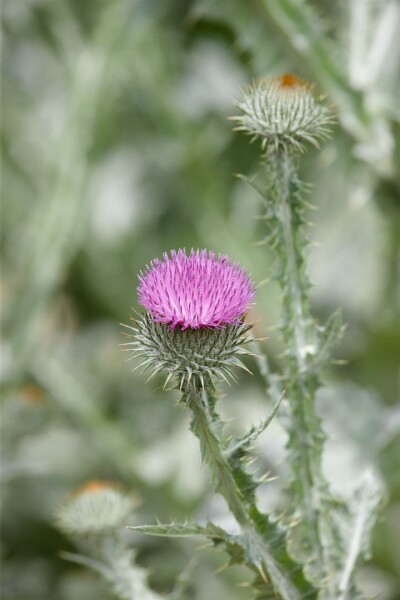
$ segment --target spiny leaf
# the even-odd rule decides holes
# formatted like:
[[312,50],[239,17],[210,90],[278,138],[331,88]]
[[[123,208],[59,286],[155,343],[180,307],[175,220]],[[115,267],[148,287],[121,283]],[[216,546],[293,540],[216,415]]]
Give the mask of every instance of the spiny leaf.
[[187,523],[177,523],[137,526],[130,526],[127,528],[144,534],[165,537],[206,537],[212,541],[215,545],[223,545],[225,550],[231,557],[227,566],[237,564],[247,564],[256,574],[254,585],[259,598],[268,599],[277,598],[274,588],[261,576],[257,565],[260,559],[252,557],[248,542],[245,536],[228,534],[227,532],[210,522],[203,526],[197,523]]
[[153,525],[127,526],[127,529],[129,529],[143,534],[164,537],[207,537],[216,540],[223,540],[228,534],[222,529],[210,522],[205,525],[201,525],[194,522],[188,522],[180,523],[172,522],[167,524],[159,523]]

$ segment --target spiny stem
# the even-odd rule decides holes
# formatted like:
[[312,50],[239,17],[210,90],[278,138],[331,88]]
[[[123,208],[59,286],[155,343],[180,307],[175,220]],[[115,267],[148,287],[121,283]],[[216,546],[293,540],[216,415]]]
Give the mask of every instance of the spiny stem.
[[293,321],[295,355],[299,372],[304,370],[305,364],[306,338],[305,329],[303,325],[304,321],[302,294],[298,269],[296,264],[297,260],[294,238],[291,209],[290,206],[290,172],[289,157],[283,153],[282,192],[280,207],[280,215],[283,231],[283,238],[285,246],[285,251],[287,259],[287,273],[290,301],[292,310],[295,317]]
[[321,463],[324,436],[318,416],[315,409],[315,390],[319,383],[314,373],[308,372],[307,365],[308,338],[312,321],[308,306],[308,291],[310,284],[303,270],[303,263],[301,231],[301,208],[299,204],[297,177],[292,157],[285,152],[273,156],[275,214],[280,232],[282,246],[280,256],[284,272],[283,278],[284,306],[286,321],[283,327],[283,333],[288,347],[289,357],[286,370],[287,394],[291,407],[291,421],[289,446],[292,458],[293,484],[296,505],[304,525],[303,529],[313,552],[319,575],[326,583],[325,598],[336,600],[335,583],[332,575],[335,570],[332,554],[332,547],[335,537],[335,529],[329,514],[329,496],[328,487],[323,475]]
[[257,569],[265,580],[264,567],[274,587],[283,600],[299,600],[301,595],[276,559],[252,516],[252,509],[256,509],[252,503],[245,499],[235,479],[234,473],[224,452],[225,445],[219,434],[220,422],[214,412],[213,404],[216,398],[209,398],[208,394],[213,395],[211,388],[202,388],[199,384],[192,380],[187,387],[185,394],[185,400],[192,412],[192,430],[199,439],[203,457],[209,467],[216,485],[217,490],[224,498],[241,528],[241,534],[244,540],[255,569]]
[[231,511],[240,525],[247,524],[247,515],[242,503],[242,499],[234,478],[223,452],[222,443],[217,434],[214,428],[207,398],[207,392],[202,389],[198,389],[194,382],[189,385],[190,392],[189,399],[189,406],[192,411],[193,419],[193,427],[196,431],[199,438],[200,442],[204,447],[204,453],[212,464],[210,468],[219,481],[219,485],[222,493]]

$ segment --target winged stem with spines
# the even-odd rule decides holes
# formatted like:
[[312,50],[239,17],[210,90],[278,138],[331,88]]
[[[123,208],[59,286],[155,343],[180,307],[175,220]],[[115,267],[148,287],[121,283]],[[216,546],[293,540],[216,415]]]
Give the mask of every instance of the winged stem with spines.
[[[307,275],[304,254],[308,244],[305,228],[305,187],[297,177],[298,153],[285,148],[280,150],[268,149],[264,156],[267,183],[259,185],[254,179],[243,178],[264,201],[264,220],[268,231],[265,240],[275,252],[277,262],[275,276],[282,290],[282,314],[281,329],[285,344],[282,382],[290,408],[289,418],[285,418],[284,424],[288,431],[287,458],[291,473],[288,491],[291,501],[294,526],[289,530],[288,549],[292,557],[303,564],[306,578],[319,589],[318,600],[360,599],[364,597],[354,583],[354,567],[365,554],[358,540],[363,539],[369,548],[369,535],[383,494],[378,479],[371,473],[369,486],[363,485],[356,511],[360,509],[363,519],[356,519],[352,499],[348,504],[335,498],[330,492],[322,467],[325,436],[316,407],[316,392],[321,383],[321,371],[331,359],[333,346],[338,342],[344,330],[340,311],[334,312],[322,327],[314,320],[310,309],[309,298],[311,285]],[[261,363],[262,372],[270,390],[275,388],[275,376]]]
[[193,523],[134,527],[138,531],[154,535],[183,536],[203,535],[213,540],[215,544],[223,544],[231,557],[231,563],[244,563],[256,573],[254,588],[259,599],[278,598],[285,600],[299,600],[303,598],[316,598],[315,588],[306,581],[299,566],[290,557],[286,549],[286,530],[282,524],[261,513],[257,508],[255,491],[260,482],[244,468],[246,458],[250,459],[249,444],[269,423],[276,411],[276,404],[272,413],[259,428],[254,428],[241,439],[224,439],[223,432],[224,424],[216,410],[217,392],[213,382],[206,378],[203,383],[196,375],[185,385],[182,396],[182,402],[191,412],[191,430],[199,440],[202,458],[209,468],[216,491],[223,496],[239,527],[239,533],[232,534],[210,523],[205,528]]
[[306,273],[303,253],[307,242],[304,230],[304,217],[303,186],[297,177],[296,156],[290,152],[281,151],[268,153],[267,158],[268,185],[263,193],[266,202],[265,221],[269,230],[267,240],[274,249],[277,257],[277,278],[282,289],[283,309],[281,328],[286,346],[284,372],[284,383],[290,407],[290,419],[286,420],[289,436],[287,448],[291,473],[290,492],[295,508],[292,514],[299,524],[290,531],[289,546],[293,554],[306,565],[305,571],[309,579],[320,586],[323,581],[323,598],[333,600],[338,597],[334,575],[339,568],[342,551],[340,537],[331,512],[337,502],[331,497],[321,466],[324,436],[320,420],[315,408],[315,392],[319,385],[319,369],[328,359],[331,350],[327,346],[336,342],[342,331],[340,318],[336,316],[324,327],[318,327],[312,318],[309,306],[309,297],[310,284]]

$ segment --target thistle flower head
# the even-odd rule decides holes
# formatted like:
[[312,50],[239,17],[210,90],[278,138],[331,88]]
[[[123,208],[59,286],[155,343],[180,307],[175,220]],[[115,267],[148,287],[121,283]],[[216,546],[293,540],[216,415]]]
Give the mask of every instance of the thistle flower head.
[[152,316],[155,322],[168,324],[171,329],[178,327],[182,329],[207,327],[214,328],[229,324],[239,323],[245,313],[254,294],[254,287],[248,275],[238,264],[221,255],[216,258],[214,253],[203,250],[193,251],[187,256],[184,250],[178,250],[178,252],[172,251],[170,258],[166,252],[161,260],[155,259],[145,273],[139,276],[140,284],[138,290],[140,302]]
[[287,152],[292,149],[303,150],[306,143],[310,143],[317,146],[320,139],[329,136],[329,125],[334,121],[332,109],[323,96],[317,93],[314,87],[296,76],[289,74],[285,74],[281,76],[256,80],[253,84],[243,91],[241,100],[235,104],[241,110],[242,114],[231,118],[238,123],[236,129],[246,132],[256,138],[261,138],[263,149],[282,150]]
[[80,488],[69,497],[59,508],[56,515],[56,521],[60,529],[69,535],[87,536],[92,535],[98,535],[124,525],[137,504],[137,500],[118,489],[118,485],[109,482],[91,481]]
[[138,292],[140,302],[147,312],[134,319],[129,336],[132,340],[123,345],[127,351],[133,351],[134,356],[141,358],[140,367],[151,372],[150,377],[161,371],[168,372],[167,382],[174,374],[178,379],[181,387],[195,377],[202,382],[216,378],[233,378],[232,367],[245,367],[236,355],[251,353],[241,346],[248,341],[248,332],[252,326],[243,323],[244,316],[254,295],[254,285],[249,276],[240,266],[224,256],[216,257],[214,253],[203,250],[191,251],[188,256],[184,250],[172,251],[170,257],[165,253],[162,260],[155,259],[144,273],[140,274]]

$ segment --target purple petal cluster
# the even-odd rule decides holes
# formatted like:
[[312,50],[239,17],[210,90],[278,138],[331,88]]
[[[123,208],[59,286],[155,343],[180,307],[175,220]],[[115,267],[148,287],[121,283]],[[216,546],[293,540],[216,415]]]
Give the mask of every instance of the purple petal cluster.
[[188,256],[183,249],[171,252],[170,258],[165,252],[162,260],[156,259],[148,266],[145,273],[140,273],[138,290],[139,302],[151,315],[156,322],[167,324],[172,328],[190,329],[198,329],[202,327],[220,328],[225,325],[238,323],[246,312],[254,295],[254,285],[249,276],[239,264],[231,261],[228,257],[220,255],[216,257],[214,253],[206,250],[192,250]]

